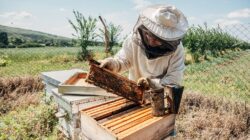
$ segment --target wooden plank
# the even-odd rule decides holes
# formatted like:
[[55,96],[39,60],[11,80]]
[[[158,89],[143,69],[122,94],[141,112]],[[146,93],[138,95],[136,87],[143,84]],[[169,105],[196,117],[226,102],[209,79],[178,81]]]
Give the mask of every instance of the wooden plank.
[[142,115],[139,117],[137,117],[134,119],[129,120],[126,122],[121,123],[121,124],[114,127],[110,128],[112,132],[115,132],[113,133],[117,134],[126,130],[137,125],[139,125],[143,122],[153,117],[151,114],[147,113],[148,114]]
[[90,114],[88,115],[93,116],[105,113],[110,113],[121,109],[129,106],[133,105],[133,102],[129,102],[125,104],[120,103],[122,104],[120,104],[115,106],[113,106],[107,109],[100,110],[96,112]]
[[102,123],[102,125],[108,128],[109,128],[120,123],[135,117],[140,115],[148,111],[149,110],[151,109],[149,108],[146,109],[142,108],[137,110],[136,110],[124,115],[111,120],[104,123]]
[[132,102],[125,99],[122,99],[114,102],[111,102],[111,103],[96,107],[96,108],[86,111],[85,112],[85,113],[90,114],[95,113],[93,112],[98,112],[98,111],[112,107],[118,105],[123,104],[128,102]]
[[83,133],[88,139],[97,140],[117,140],[116,136],[109,132],[104,128],[100,126],[97,122],[97,121],[90,117],[82,111],[81,112],[81,128]]
[[128,102],[130,103],[124,105],[109,109],[109,110],[101,112],[102,113],[97,113],[91,116],[97,120],[99,120],[114,114],[116,114],[127,109],[135,106],[136,105],[132,102]]
[[114,104],[110,106],[107,106],[107,108],[100,108],[100,110],[95,111],[94,109],[94,112],[87,113],[91,116],[92,116],[103,113],[104,112],[110,112],[114,110],[118,110],[116,109],[119,108],[125,107],[134,103],[130,101],[128,101],[124,103],[120,102],[119,104]]
[[120,120],[119,119],[120,117],[124,117],[132,114],[134,114],[132,113],[138,110],[139,110],[143,109],[139,106],[136,106],[127,110],[125,110],[117,114],[115,114],[113,115],[100,120],[98,120],[98,123],[104,126],[105,125],[113,122],[114,121]]
[[88,112],[88,110],[91,110],[100,106],[105,106],[103,105],[109,104],[113,102],[115,102],[123,99],[125,98],[119,97],[115,99],[114,100],[108,101],[104,103],[94,106],[84,109],[81,111]]
[[170,134],[174,129],[175,119],[175,115],[173,114],[168,115],[163,117],[154,117],[150,119],[145,121],[142,123],[124,131],[118,134],[117,135],[118,139],[125,140],[136,140],[141,139],[154,140],[158,140],[163,138]]

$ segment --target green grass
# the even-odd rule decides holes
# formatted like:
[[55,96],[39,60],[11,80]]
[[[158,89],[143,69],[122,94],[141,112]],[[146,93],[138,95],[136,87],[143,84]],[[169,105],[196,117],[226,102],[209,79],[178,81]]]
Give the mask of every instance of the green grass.
[[[34,75],[38,75],[42,72],[56,70],[63,70],[77,68],[87,70],[88,65],[87,62],[81,62],[76,60],[76,56],[78,51],[80,51],[80,48],[76,47],[65,48],[61,47],[46,47],[44,48],[26,48],[4,49],[0,49],[0,54],[3,54],[7,56],[7,60],[8,60],[7,66],[1,67],[0,68],[0,77],[11,77],[15,76]],[[93,51],[97,60],[105,58],[106,56],[104,52],[104,48],[102,47],[89,47],[89,50]],[[115,52],[117,52],[120,48],[115,46],[114,51]]]
[[184,84],[186,89],[206,94],[224,97],[234,100],[241,101],[245,101],[250,103],[250,73],[249,69],[250,69],[250,51],[242,51],[240,52],[232,52],[221,57],[210,61],[206,61],[201,63],[194,64],[187,66],[185,73],[185,77]]

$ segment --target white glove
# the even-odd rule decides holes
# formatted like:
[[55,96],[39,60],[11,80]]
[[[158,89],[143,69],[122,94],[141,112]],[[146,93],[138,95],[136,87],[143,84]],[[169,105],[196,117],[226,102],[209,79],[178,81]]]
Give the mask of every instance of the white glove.
[[142,86],[143,88],[148,90],[149,89],[154,90],[164,88],[161,84],[156,82],[153,80],[149,78],[142,77],[138,79],[137,82],[137,86]]
[[100,60],[101,64],[100,65],[101,68],[105,68],[113,72],[118,72],[120,68],[120,64],[117,62],[116,62],[114,58],[107,58],[103,60]]

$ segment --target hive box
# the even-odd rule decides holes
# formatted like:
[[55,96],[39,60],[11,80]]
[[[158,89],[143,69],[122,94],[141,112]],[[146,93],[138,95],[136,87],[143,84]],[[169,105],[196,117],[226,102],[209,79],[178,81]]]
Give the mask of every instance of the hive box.
[[149,106],[141,107],[132,102],[127,100],[123,98],[120,98],[115,100],[111,101],[92,107],[85,109],[81,110],[81,131],[83,135],[84,135],[86,139],[99,140],[157,140],[165,138],[172,132],[174,131],[175,119],[175,114],[168,114],[162,117],[156,117],[152,116],[151,111],[151,107]]

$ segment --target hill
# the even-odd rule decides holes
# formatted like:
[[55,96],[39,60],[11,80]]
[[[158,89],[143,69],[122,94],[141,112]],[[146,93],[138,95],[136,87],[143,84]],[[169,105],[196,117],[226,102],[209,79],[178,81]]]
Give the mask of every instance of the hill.
[[71,40],[70,38],[54,35],[38,31],[30,30],[27,29],[17,28],[6,26],[0,25],[0,32],[5,32],[9,35],[8,36],[9,39],[14,38],[18,38],[26,41],[30,41],[35,42],[44,43],[48,41],[59,42],[70,42]]

